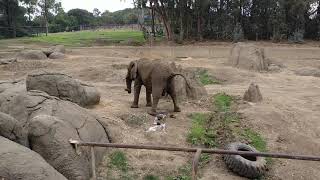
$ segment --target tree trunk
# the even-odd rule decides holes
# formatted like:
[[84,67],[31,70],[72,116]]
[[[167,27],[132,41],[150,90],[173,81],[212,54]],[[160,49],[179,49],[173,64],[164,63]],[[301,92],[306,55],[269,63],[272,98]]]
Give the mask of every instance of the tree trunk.
[[203,36],[202,38],[201,22],[201,19],[200,14],[198,11],[197,24],[197,28],[198,40],[201,41],[202,41]]
[[150,1],[151,14],[152,18],[152,32],[154,39],[156,37],[155,28],[155,18],[154,7],[152,3],[152,1]]
[[184,0],[180,0],[180,31],[179,40],[182,42],[184,38],[184,23],[183,25],[184,13],[185,4]]

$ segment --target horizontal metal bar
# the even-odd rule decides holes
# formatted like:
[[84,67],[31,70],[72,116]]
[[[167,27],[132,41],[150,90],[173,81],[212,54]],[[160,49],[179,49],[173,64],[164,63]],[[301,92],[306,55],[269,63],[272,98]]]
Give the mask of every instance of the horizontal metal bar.
[[[260,152],[238,151],[233,151],[217,149],[211,149],[201,148],[203,154],[204,153],[214,154],[235,155],[243,155],[248,156],[277,158],[290,159],[299,160],[316,161],[320,161],[320,156],[298,155],[294,155],[279,153],[270,153]],[[191,152],[197,152],[197,148],[191,148],[175,147],[165,146],[143,145],[133,145],[125,144],[107,143],[85,142],[74,140],[70,140],[68,141],[72,144],[76,144],[79,146],[90,146],[103,147],[118,148],[135,149],[156,150],[170,151]]]

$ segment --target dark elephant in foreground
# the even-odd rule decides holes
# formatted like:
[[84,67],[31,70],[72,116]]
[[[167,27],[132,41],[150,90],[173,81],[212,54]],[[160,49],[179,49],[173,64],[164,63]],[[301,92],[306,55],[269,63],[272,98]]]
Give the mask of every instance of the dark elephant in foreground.
[[[151,112],[148,113],[152,115],[157,114],[157,106],[160,98],[167,93],[171,96],[174,106],[174,112],[180,112],[181,110],[177,103],[177,95],[175,91],[175,85],[173,79],[177,75],[181,76],[186,80],[187,88],[191,88],[186,78],[182,74],[174,73],[172,69],[169,64],[164,62],[160,60],[153,60],[141,59],[130,62],[126,78],[126,83],[127,87],[125,90],[129,93],[131,93],[131,85],[134,80],[134,100],[131,108],[138,108],[139,97],[142,84],[146,87],[146,99],[148,107],[152,106]],[[151,97],[151,93],[153,98],[153,102],[152,104]]]

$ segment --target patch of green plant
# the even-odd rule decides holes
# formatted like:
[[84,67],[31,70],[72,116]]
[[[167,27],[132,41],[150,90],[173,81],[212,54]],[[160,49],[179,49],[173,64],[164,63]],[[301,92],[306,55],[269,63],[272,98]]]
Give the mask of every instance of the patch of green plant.
[[203,167],[211,161],[212,159],[210,155],[211,154],[203,153],[202,153],[199,160],[199,166],[200,168]]
[[216,147],[217,143],[216,144],[215,138],[216,134],[215,134],[213,129],[207,127],[208,121],[208,114],[207,114],[196,113],[191,115],[192,122],[192,126],[188,134],[187,139],[188,142],[195,145],[203,145],[207,147]]
[[225,112],[229,111],[230,109],[231,104],[233,99],[232,97],[224,93],[218,93],[220,94],[216,94],[213,98],[214,104],[218,111]]
[[213,77],[214,76],[209,75],[207,70],[203,70],[199,72],[199,76],[200,82],[204,85],[217,84],[221,83]]
[[266,152],[267,150],[267,144],[263,137],[260,134],[249,128],[245,128],[242,134],[242,135],[245,139],[249,141],[250,145],[251,145],[257,149],[258,151],[262,152]]
[[148,175],[144,176],[143,180],[159,180],[160,178],[154,175]]
[[174,176],[170,176],[165,178],[167,180],[191,180],[192,178],[192,166],[191,164],[187,164],[183,166],[178,169],[178,174]]
[[123,172],[127,172],[129,168],[128,161],[126,155],[121,151],[117,151],[113,152],[110,156],[110,165]]

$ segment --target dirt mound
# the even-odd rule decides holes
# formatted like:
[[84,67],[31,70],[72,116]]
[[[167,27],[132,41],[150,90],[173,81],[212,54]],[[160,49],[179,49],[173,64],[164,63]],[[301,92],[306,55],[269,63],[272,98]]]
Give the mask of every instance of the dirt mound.
[[43,60],[47,59],[46,53],[45,55],[42,51],[38,50],[26,50],[21,52],[17,55],[17,59],[20,60]]
[[262,95],[260,91],[259,86],[254,83],[251,83],[248,90],[245,93],[243,98],[245,101],[252,102],[259,102],[263,100]]
[[307,76],[320,77],[320,69],[314,68],[304,68],[296,70],[295,69],[295,74],[301,76]]
[[267,71],[268,69],[268,63],[264,55],[264,50],[261,48],[252,44],[238,43],[237,43],[233,45],[229,59],[229,64],[233,66],[238,68],[256,71]]
[[58,172],[52,167],[38,154],[25,147],[20,145],[0,136],[0,178],[9,179],[7,180],[13,179],[36,180],[44,180],[42,179],[51,180],[68,180]]
[[186,78],[188,82],[186,82],[184,78],[180,76],[177,76],[174,78],[175,90],[178,96],[178,99],[181,100],[188,98],[195,99],[199,99],[208,95],[206,90],[202,84],[198,81],[197,76],[195,72],[191,70],[184,69],[183,70],[181,66],[175,66],[177,65],[173,62],[169,65],[171,65],[171,67],[175,73],[183,74]]
[[27,130],[22,126],[22,123],[21,123],[12,117],[7,114],[0,112],[0,136],[2,136],[9,139],[10,140],[20,144],[24,146],[29,147],[28,140]]
[[62,53],[58,52],[54,52],[48,56],[48,58],[53,59],[64,59],[65,57],[66,56]]
[[78,104],[81,106],[88,106],[98,104],[100,100],[100,94],[95,87],[92,86],[79,81],[65,74],[50,72],[41,71],[37,71],[28,75],[26,82],[27,90],[38,90],[46,92],[50,95],[55,96],[61,99],[70,101]]
[[[0,93],[0,111],[9,114],[25,127],[29,129],[29,134],[28,136],[30,148],[38,153],[50,164],[69,179],[89,179],[90,173],[90,152],[88,147],[80,147],[81,156],[77,155],[73,147],[69,144],[68,140],[71,138],[77,140],[106,143],[110,142],[108,132],[104,123],[96,116],[90,113],[85,109],[69,101],[64,101],[40,91],[32,91],[26,92],[25,89],[19,89],[9,88]],[[105,150],[104,148],[95,148],[97,163],[98,164],[102,157]]]

